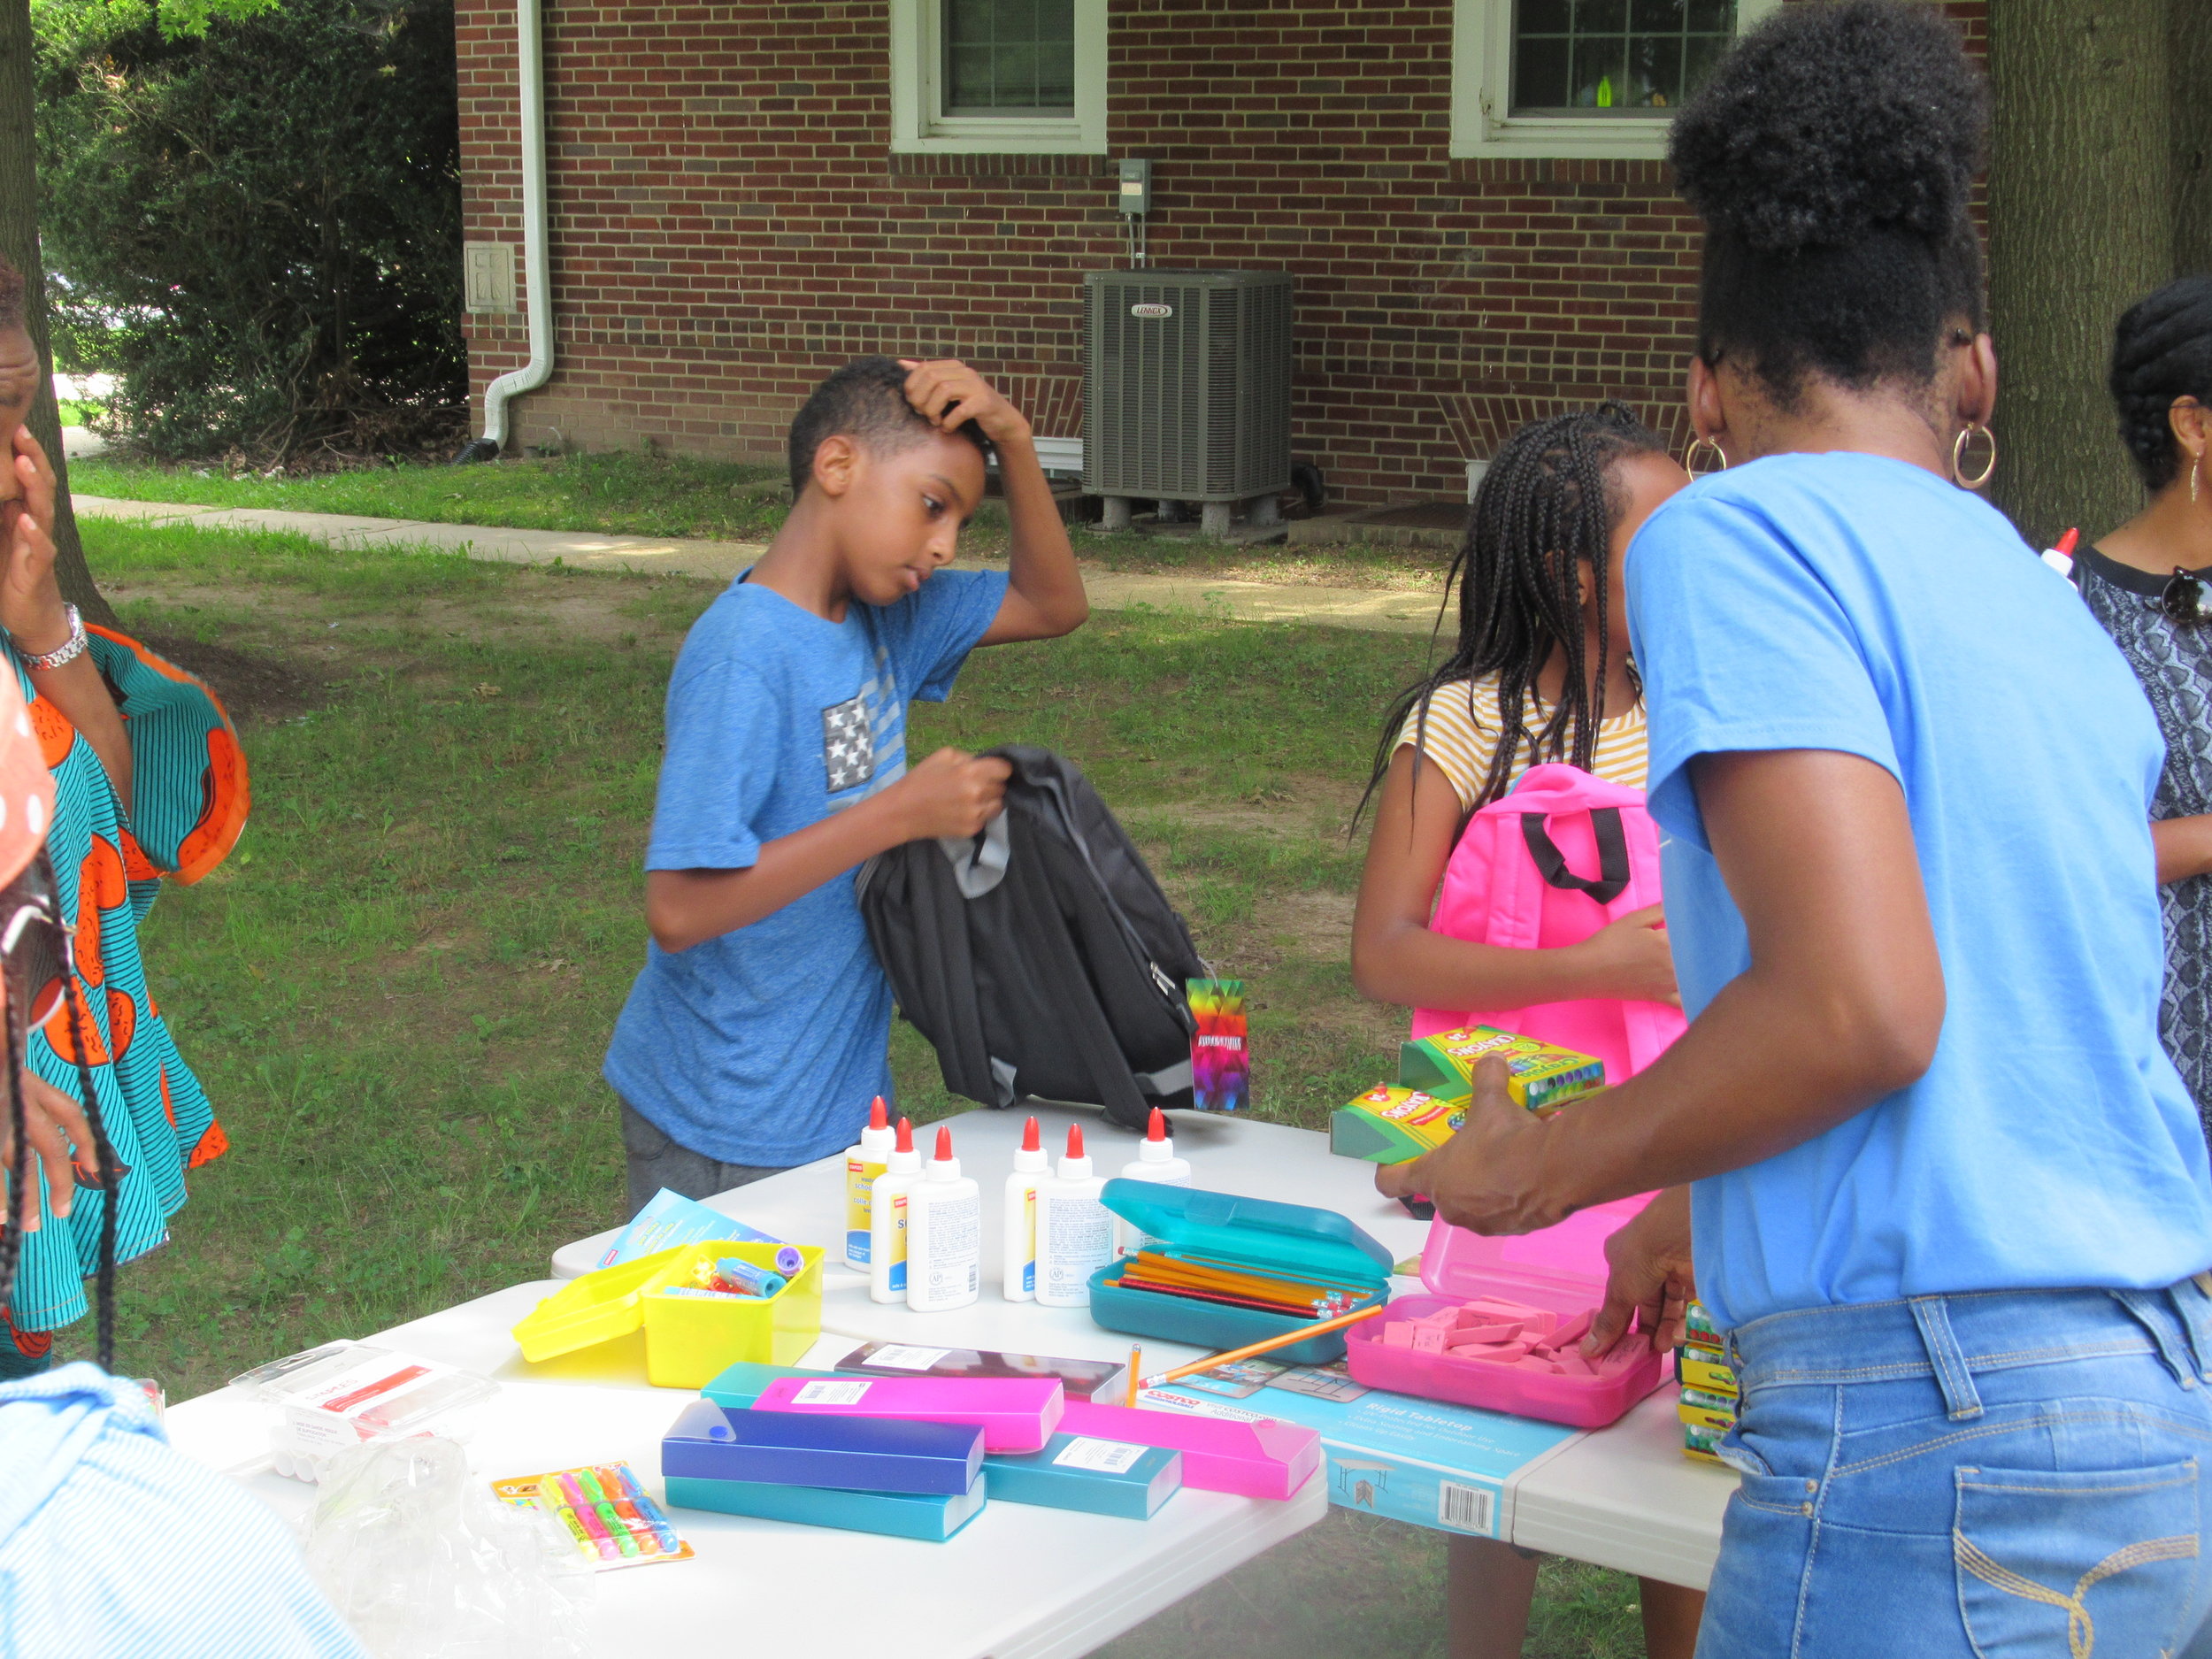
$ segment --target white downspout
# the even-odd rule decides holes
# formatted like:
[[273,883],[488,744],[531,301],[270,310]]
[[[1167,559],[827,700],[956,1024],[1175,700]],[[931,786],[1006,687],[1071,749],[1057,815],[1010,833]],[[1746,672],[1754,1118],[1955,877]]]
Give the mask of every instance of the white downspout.
[[506,404],[511,398],[544,386],[556,365],[549,270],[541,0],[516,0],[525,267],[529,360],[524,367],[495,379],[485,392],[482,436],[465,449],[461,459],[494,459],[503,450],[508,436]]

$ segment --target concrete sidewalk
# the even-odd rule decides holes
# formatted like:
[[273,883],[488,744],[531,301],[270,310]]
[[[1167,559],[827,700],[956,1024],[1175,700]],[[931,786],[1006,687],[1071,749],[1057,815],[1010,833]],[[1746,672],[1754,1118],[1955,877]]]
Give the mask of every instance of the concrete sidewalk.
[[[219,529],[288,532],[337,545],[380,544],[431,548],[465,553],[470,557],[520,564],[561,564],[570,568],[634,571],[728,582],[765,552],[764,543],[685,538],[641,538],[565,531],[523,529],[258,509],[221,508],[77,495],[72,501],[79,516]],[[1118,572],[1087,565],[1085,584],[1094,607],[1110,610],[1142,606],[1201,611],[1238,620],[1319,625],[1389,632],[1426,632],[1437,619],[1437,595],[1397,589],[1345,588],[1177,575]]]

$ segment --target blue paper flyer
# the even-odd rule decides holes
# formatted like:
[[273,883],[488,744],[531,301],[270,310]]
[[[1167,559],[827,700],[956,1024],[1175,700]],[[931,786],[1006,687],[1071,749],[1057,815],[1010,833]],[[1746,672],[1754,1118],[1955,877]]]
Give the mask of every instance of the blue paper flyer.
[[1271,1417],[1314,1429],[1321,1434],[1332,1502],[1433,1529],[1495,1537],[1507,1536],[1510,1488],[1517,1477],[1586,1432],[1582,1430],[1370,1388],[1351,1379],[1341,1363],[1321,1368],[1290,1367],[1253,1359],[1217,1369],[1144,1394],[1143,1406],[1245,1419]]

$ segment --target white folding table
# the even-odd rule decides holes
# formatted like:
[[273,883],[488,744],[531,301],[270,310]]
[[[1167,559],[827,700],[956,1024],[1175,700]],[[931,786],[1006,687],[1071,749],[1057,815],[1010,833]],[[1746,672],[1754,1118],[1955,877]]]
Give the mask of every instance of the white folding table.
[[[602,1573],[590,1628],[594,1652],[693,1651],[832,1659],[878,1644],[895,1619],[903,1649],[918,1659],[1074,1659],[1321,1519],[1327,1483],[1317,1478],[1290,1502],[1273,1502],[1186,1490],[1145,1523],[1002,1503],[993,1505],[947,1544],[934,1545],[681,1509],[673,1517],[698,1550],[696,1562]],[[522,1362],[509,1332],[557,1282],[519,1285],[379,1333],[373,1340],[484,1372],[504,1388],[470,1446],[475,1470],[488,1478],[622,1459],[657,1490],[659,1440],[690,1394],[647,1386],[637,1334],[534,1367]],[[1732,1475],[1685,1460],[1664,1393],[1610,1429],[1571,1440],[1517,1476],[1509,1510],[1513,1542],[1683,1584],[1702,1585],[1710,1571]],[[1130,1339],[1094,1326],[1086,1312],[1006,1302],[997,1293],[999,1188],[1025,1113],[973,1111],[949,1120],[963,1164],[985,1187],[985,1295],[972,1308],[930,1315],[870,1302],[862,1276],[833,1269],[826,1275],[825,1333],[832,1336],[1125,1360]],[[1331,1156],[1320,1134],[1239,1118],[1183,1115],[1174,1132],[1202,1186],[1340,1210],[1402,1258],[1417,1254],[1426,1228],[1373,1191],[1370,1166]],[[169,1432],[180,1450],[237,1478],[288,1517],[305,1514],[313,1489],[271,1472],[258,1409],[227,1389],[171,1408]],[[834,1242],[842,1229],[843,1162],[829,1158],[716,1197],[713,1206],[752,1226],[800,1242]],[[1079,1120],[1100,1170],[1117,1172],[1137,1142],[1090,1113],[1038,1107],[1050,1148]],[[564,1246],[553,1256],[555,1281],[595,1267],[613,1232]],[[1196,1349],[1146,1342],[1148,1371],[1197,1356]]]

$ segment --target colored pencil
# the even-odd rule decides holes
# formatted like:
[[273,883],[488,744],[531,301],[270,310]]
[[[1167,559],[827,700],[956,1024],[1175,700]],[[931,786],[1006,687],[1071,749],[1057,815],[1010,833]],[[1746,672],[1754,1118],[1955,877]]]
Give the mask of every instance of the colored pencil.
[[1164,1386],[1179,1379],[1260,1355],[1342,1328],[1384,1312],[1384,1304],[1377,1304],[1205,1358],[1143,1379],[1142,1389]]

